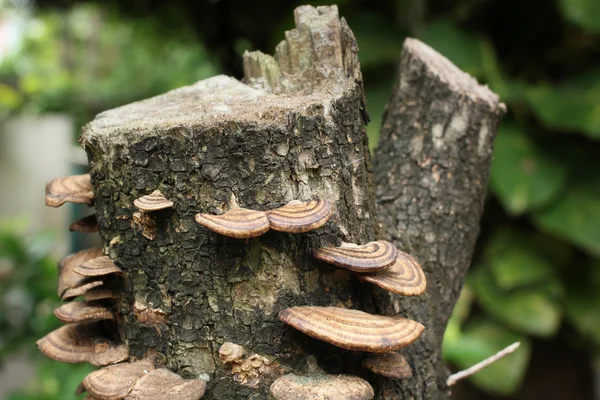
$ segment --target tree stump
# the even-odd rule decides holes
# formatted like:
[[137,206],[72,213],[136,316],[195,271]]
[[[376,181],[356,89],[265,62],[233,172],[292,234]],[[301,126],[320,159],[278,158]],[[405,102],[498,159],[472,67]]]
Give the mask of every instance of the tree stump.
[[[85,127],[80,141],[88,154],[100,234],[107,254],[124,272],[126,287],[118,305],[120,333],[134,358],[148,356],[182,376],[209,379],[205,399],[268,399],[269,385],[283,372],[302,374],[315,368],[312,356],[328,373],[349,373],[367,377],[379,390],[378,398],[393,399],[406,394],[415,399],[442,398],[447,395],[440,355],[441,334],[460,288],[473,249],[487,181],[492,142],[501,107],[492,94],[466,78],[451,64],[429,49],[408,40],[398,86],[389,107],[376,166],[377,190],[384,236],[390,236],[424,263],[430,295],[405,302],[355,280],[345,271],[317,262],[311,255],[313,249],[348,242],[363,244],[380,238],[365,125],[367,118],[356,42],[344,19],[339,19],[336,7],[302,7],[295,11],[296,26],[277,47],[274,57],[258,52],[244,54],[245,83],[220,75],[159,96],[101,113]],[[426,334],[407,351],[417,377],[404,381],[376,380],[359,365],[363,355],[314,340],[284,325],[277,317],[280,310],[297,305],[340,306],[390,314],[401,313],[426,325]],[[217,235],[194,222],[195,213],[220,213],[230,208],[234,202],[247,209],[268,210],[294,200],[318,199],[328,199],[334,204],[335,216],[323,227],[308,234],[285,234],[271,231],[255,239],[233,239]],[[223,343],[233,343],[270,361],[268,373],[235,372],[218,357]],[[159,189],[174,207],[143,214],[133,206],[134,200]]]
[[[301,372],[307,368],[306,355],[316,355],[319,365],[333,372],[352,372],[360,359],[357,355],[311,339],[278,321],[277,315],[282,309],[299,305],[340,305],[363,308],[359,288],[345,271],[317,262],[310,253],[315,248],[347,242],[365,243],[376,238],[374,192],[369,167],[370,159],[365,127],[365,104],[355,38],[343,19],[339,19],[336,7],[302,7],[295,10],[296,29],[286,33],[286,40],[277,47],[275,58],[258,52],[244,54],[245,84],[225,76],[217,76],[157,97],[101,113],[84,128],[81,140],[89,159],[100,233],[109,256],[124,270],[130,285],[121,303],[120,313],[124,316],[122,334],[135,358],[151,353],[163,364],[185,377],[209,376],[206,399],[266,398],[273,377],[263,376],[259,383],[232,375],[230,366],[223,364],[217,354],[222,343],[231,342],[243,346],[248,355],[256,353],[280,364],[283,371]],[[259,210],[272,209],[293,200],[328,199],[334,204],[335,215],[325,227],[308,234],[285,234],[272,231],[258,238],[244,240],[221,237],[194,222],[196,212],[213,213],[228,209],[232,195],[241,207]],[[132,201],[157,189],[175,204],[172,208],[139,215]]]

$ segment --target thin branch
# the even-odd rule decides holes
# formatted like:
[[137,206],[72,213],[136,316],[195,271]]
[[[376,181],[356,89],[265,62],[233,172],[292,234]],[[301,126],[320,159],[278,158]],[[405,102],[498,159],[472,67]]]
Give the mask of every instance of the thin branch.
[[454,385],[455,383],[472,375],[476,373],[495,362],[512,353],[520,346],[520,342],[515,342],[492,356],[480,362],[465,370],[456,373],[449,376],[447,380],[447,385],[450,386]]

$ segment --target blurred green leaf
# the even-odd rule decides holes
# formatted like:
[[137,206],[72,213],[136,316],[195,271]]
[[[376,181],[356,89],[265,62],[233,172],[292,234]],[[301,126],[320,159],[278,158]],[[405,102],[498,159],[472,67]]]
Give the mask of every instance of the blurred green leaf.
[[595,139],[600,139],[600,70],[592,70],[571,78],[563,83],[555,86],[541,85],[528,88],[525,93],[525,97],[535,114],[545,126],[553,129],[579,132]]
[[470,74],[479,77],[483,76],[483,47],[481,39],[476,35],[470,34],[460,29],[452,20],[439,20],[428,24],[420,39],[427,44],[446,57],[461,69]]
[[600,257],[600,188],[592,184],[587,185],[582,183],[576,183],[551,209],[534,214],[534,219],[539,226],[544,230],[557,236],[568,240],[595,255]]
[[512,227],[499,227],[494,233],[488,244],[485,255],[485,262],[491,269],[497,284],[502,290],[508,290],[530,285],[537,283],[550,281],[556,275],[552,264],[542,249],[538,248],[528,234]]
[[521,346],[513,353],[494,363],[473,375],[469,379],[474,385],[488,392],[504,395],[509,395],[516,392],[524,378],[531,354],[531,347],[529,341],[525,336],[516,334],[495,322],[488,319],[481,318],[468,322],[458,340],[450,341],[444,340],[443,347],[444,359],[455,364],[460,368],[465,369],[495,354],[514,342],[521,342]]
[[459,297],[454,307],[444,334],[444,342],[453,342],[460,339],[462,326],[463,323],[467,318],[470,312],[473,301],[473,294],[468,285],[464,285],[462,289]]
[[511,214],[517,215],[545,205],[552,201],[565,185],[567,172],[565,167],[557,160],[548,155],[528,137],[522,127],[514,123],[506,122],[500,126],[496,140],[490,182],[490,187]]
[[549,292],[548,284],[530,288],[507,291],[502,290],[497,284],[489,268],[480,268],[469,275],[469,283],[475,293],[479,303],[488,313],[514,330],[535,336],[546,337],[554,335],[560,326],[561,316],[562,311],[557,301],[545,292]]
[[600,33],[600,2],[597,0],[559,0],[559,2],[562,12],[568,20],[588,30]]

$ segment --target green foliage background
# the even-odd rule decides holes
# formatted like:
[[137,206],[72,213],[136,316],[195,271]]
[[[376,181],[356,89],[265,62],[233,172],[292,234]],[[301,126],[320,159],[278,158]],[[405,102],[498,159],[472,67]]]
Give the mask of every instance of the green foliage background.
[[[597,0],[468,0],[446,1],[395,0],[375,1],[336,1],[357,37],[372,122],[368,128],[371,144],[375,148],[383,110],[394,81],[402,42],[408,34],[420,38],[498,93],[509,109],[497,135],[487,206],[476,256],[460,301],[447,330],[443,347],[446,360],[463,369],[519,339],[522,349],[471,378],[471,384],[485,392],[506,396],[521,393],[532,355],[540,342],[566,342],[571,349],[587,351],[590,370],[600,347],[600,4]],[[41,1],[27,26],[23,50],[0,64],[0,118],[21,114],[65,112],[75,116],[79,125],[89,121],[97,112],[172,89],[221,72],[240,76],[242,50],[259,49],[269,52],[293,24],[292,10],[300,2],[199,2],[193,6],[183,2],[108,2],[88,3]],[[0,360],[22,348],[34,349],[33,342],[58,324],[50,314],[57,303],[54,287],[56,268],[46,255],[51,238],[44,233],[29,238],[12,224],[3,224],[0,235]],[[88,368],[49,362],[32,353],[39,363],[39,379],[31,386],[10,399],[66,399]],[[0,1],[0,16],[11,11],[10,3]],[[313,5],[332,3],[317,1]]]

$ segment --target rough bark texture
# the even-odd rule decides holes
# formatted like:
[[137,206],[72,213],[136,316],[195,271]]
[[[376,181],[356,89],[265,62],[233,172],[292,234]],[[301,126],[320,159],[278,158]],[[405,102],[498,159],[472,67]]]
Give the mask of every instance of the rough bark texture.
[[413,39],[407,39],[404,45],[397,82],[385,113],[380,142],[375,154],[374,173],[381,234],[391,240],[400,248],[410,253],[420,261],[427,278],[428,287],[425,294],[417,298],[404,298],[376,290],[378,310],[385,314],[401,313],[425,325],[426,330],[419,340],[404,351],[414,371],[414,378],[402,381],[381,380],[378,389],[378,397],[386,399],[441,399],[449,397],[449,390],[445,383],[448,374],[441,360],[441,345],[445,327],[458,296],[470,263],[478,234],[489,173],[494,139],[498,123],[505,111],[505,107],[487,87],[479,85],[476,81],[426,45]]
[[[304,7],[296,9],[296,29],[286,33],[286,41],[278,46],[275,58],[259,53],[245,54],[246,84],[221,75],[154,98],[104,112],[84,129],[81,142],[88,154],[100,231],[107,254],[124,270],[129,286],[120,303],[122,334],[135,358],[152,353],[159,362],[186,377],[202,375],[209,380],[205,399],[265,399],[274,374],[244,381],[245,375],[234,376],[218,357],[219,346],[228,341],[244,346],[248,354],[256,353],[282,365],[272,372],[306,372],[306,355],[315,355],[320,366],[331,372],[354,372],[361,356],[311,339],[277,321],[278,311],[295,305],[340,305],[365,309],[358,286],[345,271],[316,262],[311,255],[312,248],[346,242],[364,243],[376,238],[374,191],[369,170],[370,160],[365,128],[364,96],[355,40],[345,21],[339,19],[336,7]],[[195,223],[195,213],[225,211],[232,195],[241,207],[263,210],[275,208],[295,199],[327,198],[334,203],[336,214],[326,226],[312,233],[299,235],[270,232],[256,239],[239,240],[220,237]],[[132,200],[158,189],[174,203],[174,208],[147,214],[137,214]]]
[[[476,239],[490,163],[493,136],[503,108],[495,96],[430,49],[415,41],[406,41],[398,83],[386,115],[376,169],[377,190],[372,186],[365,123],[364,95],[355,39],[335,7],[303,7],[296,9],[296,29],[286,32],[286,40],[278,45],[274,57],[258,52],[244,54],[245,84],[221,75],[147,100],[102,113],[84,129],[81,141],[89,157],[100,230],[106,252],[125,272],[127,287],[119,301],[121,336],[128,343],[133,357],[148,355],[187,378],[201,376],[208,380],[206,399],[266,399],[271,381],[283,372],[303,373],[316,368],[308,356],[315,356],[320,367],[331,373],[352,373],[368,377],[379,392],[378,398],[443,398],[448,394],[439,350],[444,328],[464,277]],[[278,311],[295,305],[338,305],[389,314],[401,313],[427,326],[425,335],[406,350],[416,378],[405,381],[378,380],[358,365],[362,355],[313,340],[277,320]],[[379,238],[376,220],[375,192],[379,201],[383,229],[401,248],[410,251],[423,263],[429,286],[427,296],[403,300],[356,281],[345,272],[315,261],[311,256],[312,249],[345,241],[361,244]],[[326,198],[334,203],[335,216],[327,225],[310,234],[294,235],[270,232],[256,239],[240,240],[220,237],[195,223],[195,213],[226,211],[233,195],[241,207],[262,210],[274,208],[295,199]],[[269,377],[263,370],[235,374],[219,359],[218,350],[224,342],[232,342],[273,362]],[[141,215],[133,205],[133,200],[158,189],[175,204],[173,208]]]

